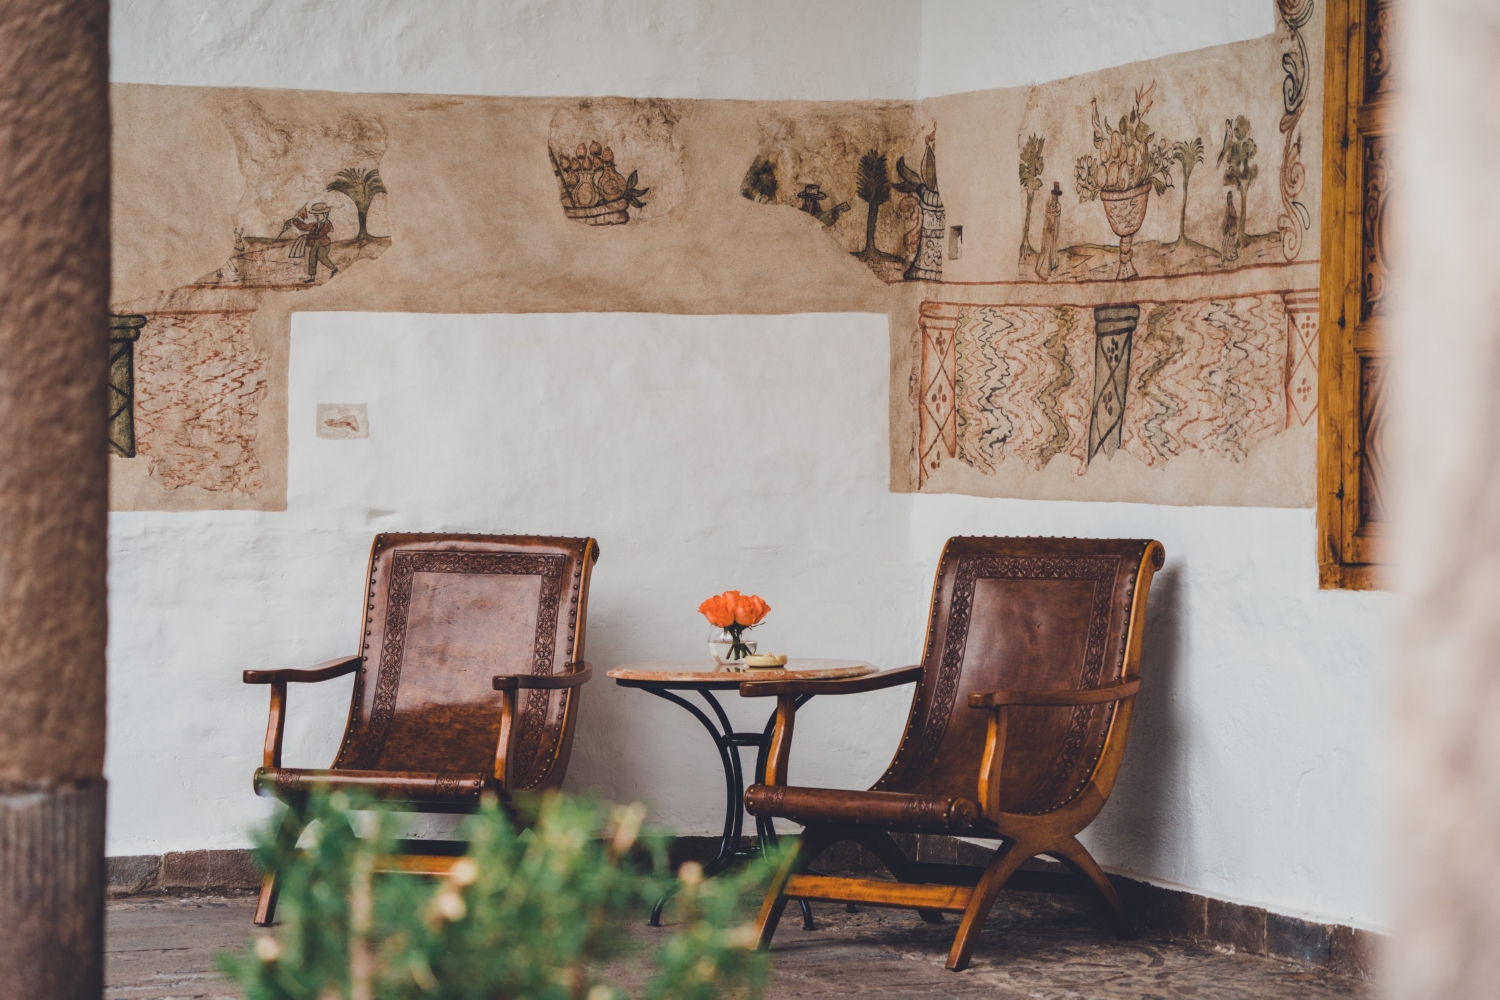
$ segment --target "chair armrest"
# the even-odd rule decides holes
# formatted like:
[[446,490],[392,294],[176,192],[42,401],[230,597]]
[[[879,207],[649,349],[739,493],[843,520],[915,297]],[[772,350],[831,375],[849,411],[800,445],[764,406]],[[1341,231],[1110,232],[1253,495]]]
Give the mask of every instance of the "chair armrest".
[[968,696],[969,707],[991,710],[978,781],[978,802],[982,814],[993,821],[999,817],[1000,783],[1008,723],[1008,709],[1016,707],[1062,707],[1114,703],[1134,697],[1140,689],[1139,679],[1104,688],[1054,691],[995,691],[974,693]]
[[519,689],[543,689],[550,690],[572,688],[580,686],[591,678],[592,668],[590,664],[584,662],[572,664],[576,669],[566,674],[540,675],[525,674],[509,675],[496,675],[491,681],[495,691],[515,691]]
[[243,682],[249,684],[271,684],[268,725],[263,751],[263,766],[267,768],[280,768],[281,762],[287,687],[288,682],[319,682],[349,674],[359,669],[365,658],[357,655],[334,658],[323,662],[309,669],[247,670],[243,672]]
[[756,697],[790,695],[852,694],[882,689],[914,682],[920,679],[922,671],[921,664],[847,678],[819,679],[769,679],[762,681],[745,681],[740,684],[739,693],[745,697]]
[[1134,696],[1138,693],[1141,681],[1136,680],[1104,688],[1054,691],[1012,691],[1002,690],[969,694],[968,705],[972,708],[995,708],[1007,706],[1076,706],[1117,702]]
[[295,682],[319,682],[348,674],[359,668],[364,658],[357,655],[330,659],[308,669],[249,670],[243,671],[243,682],[247,684],[265,684]]
[[508,794],[511,787],[509,764],[513,756],[513,742],[519,734],[519,727],[516,722],[518,692],[523,689],[544,690],[570,689],[579,687],[592,677],[592,666],[586,662],[577,662],[569,665],[575,669],[565,674],[543,675],[519,674],[493,676],[492,683],[494,690],[501,692],[501,717],[494,764],[494,778],[502,794]]

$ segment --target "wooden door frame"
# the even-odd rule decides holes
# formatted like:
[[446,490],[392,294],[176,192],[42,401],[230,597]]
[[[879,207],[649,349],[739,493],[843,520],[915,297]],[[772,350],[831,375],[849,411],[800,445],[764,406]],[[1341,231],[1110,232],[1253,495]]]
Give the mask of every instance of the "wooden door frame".
[[1363,228],[1365,213],[1364,140],[1389,134],[1389,95],[1382,90],[1373,100],[1367,100],[1366,87],[1369,79],[1367,13],[1375,0],[1328,0],[1326,19],[1324,137],[1320,287],[1319,412],[1317,506],[1319,583],[1325,589],[1378,589],[1383,525],[1367,521],[1361,495],[1361,463],[1364,459],[1362,381],[1367,365],[1375,371],[1385,358],[1381,319],[1364,316]]

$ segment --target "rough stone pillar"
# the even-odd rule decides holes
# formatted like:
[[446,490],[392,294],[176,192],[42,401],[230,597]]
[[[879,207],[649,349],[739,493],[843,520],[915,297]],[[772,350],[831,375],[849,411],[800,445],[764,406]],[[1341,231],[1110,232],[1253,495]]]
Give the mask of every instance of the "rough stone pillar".
[[1397,651],[1393,705],[1397,736],[1386,757],[1395,779],[1391,911],[1393,931],[1386,975],[1391,996],[1405,1000],[1493,998],[1500,989],[1500,724],[1500,246],[1500,104],[1500,9],[1490,0],[1404,0],[1396,5],[1401,42],[1394,60],[1401,97],[1395,182],[1400,307],[1396,348],[1398,533],[1396,587],[1403,593],[1404,613]]
[[107,0],[0,0],[0,998],[96,998],[102,993],[105,672],[106,410],[109,265],[109,120],[107,86]]

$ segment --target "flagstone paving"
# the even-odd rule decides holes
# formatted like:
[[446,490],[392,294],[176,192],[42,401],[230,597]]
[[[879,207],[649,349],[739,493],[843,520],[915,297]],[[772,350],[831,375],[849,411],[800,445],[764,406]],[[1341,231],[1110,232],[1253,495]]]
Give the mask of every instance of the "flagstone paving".
[[[913,912],[864,908],[854,914],[832,904],[814,905],[817,930],[805,932],[791,912],[776,937],[769,1000],[865,995],[873,999],[986,996],[1000,1000],[1177,1000],[1196,996],[1216,1000],[1309,1000],[1374,997],[1372,984],[1266,957],[1229,953],[1189,942],[1147,938],[1125,943],[1112,938],[1099,914],[1038,896],[1006,892],[994,909],[969,970],[952,974],[942,967],[957,921],[950,916],[942,926],[922,923]],[[242,897],[130,897],[107,904],[106,1000],[159,1000],[185,998],[235,1000],[240,994],[215,971],[214,956],[220,950],[239,950],[250,935],[254,898]],[[671,929],[638,927],[638,939],[648,947]],[[624,964],[617,971],[621,986],[638,977]]]

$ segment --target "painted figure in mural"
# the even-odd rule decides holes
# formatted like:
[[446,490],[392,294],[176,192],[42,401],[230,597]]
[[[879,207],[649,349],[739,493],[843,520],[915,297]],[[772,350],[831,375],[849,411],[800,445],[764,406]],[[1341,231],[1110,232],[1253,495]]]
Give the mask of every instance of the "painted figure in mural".
[[893,186],[898,190],[916,195],[920,206],[921,220],[920,240],[917,252],[903,274],[905,280],[941,281],[945,227],[945,210],[939,194],[934,146],[936,134],[935,128],[926,138],[924,157],[920,175],[906,165],[903,158],[898,158],[896,167],[900,182]]
[[802,203],[799,210],[815,217],[825,226],[833,226],[842,214],[850,208],[849,202],[842,202],[825,211],[820,204],[830,196],[821,190],[821,185],[817,183],[806,183],[803,190],[796,195]]
[[1239,216],[1234,203],[1234,195],[1232,191],[1226,193],[1225,215],[1222,230],[1222,251],[1221,256],[1224,261],[1230,261],[1238,259],[1240,225]]
[[[314,283],[317,278],[317,269],[320,262],[329,269],[329,278],[337,274],[338,269],[333,262],[330,255],[332,225],[329,219],[330,207],[321,202],[304,207],[284,224],[283,232],[289,227],[295,227],[305,234],[297,240],[289,254],[289,260],[305,256],[307,260],[307,277],[303,278],[303,283]],[[309,214],[313,220],[308,221]]]
[[1043,280],[1049,279],[1054,269],[1060,220],[1062,190],[1059,182],[1054,182],[1045,210],[1043,231],[1040,250],[1035,269],[1037,276]]

